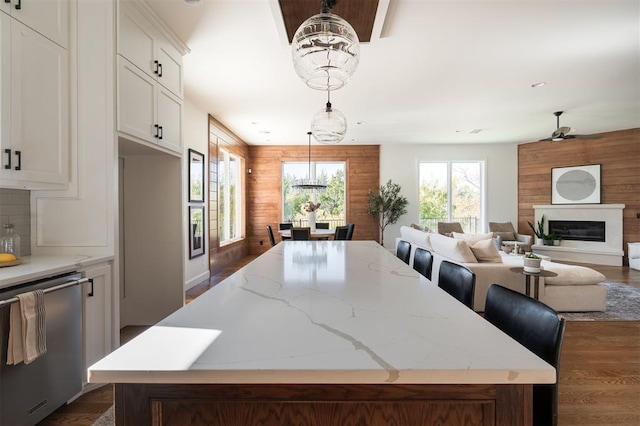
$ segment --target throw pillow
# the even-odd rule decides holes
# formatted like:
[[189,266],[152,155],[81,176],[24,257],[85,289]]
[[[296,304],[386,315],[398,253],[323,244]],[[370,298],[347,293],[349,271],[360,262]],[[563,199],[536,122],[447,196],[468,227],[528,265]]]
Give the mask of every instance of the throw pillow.
[[500,237],[502,241],[515,241],[515,236],[513,232],[494,232],[492,233],[494,237]]
[[493,239],[493,233],[479,234],[468,234],[453,232],[452,235],[453,238],[460,239],[467,242],[471,247],[477,242],[482,240]]
[[414,229],[421,230],[419,231],[424,231],[424,228],[421,226],[417,224],[413,223],[411,223],[410,227]]
[[470,247],[472,252],[476,258],[478,262],[483,263],[483,262],[492,263],[502,263],[502,258],[497,249],[492,239],[485,239],[477,242],[472,246]]
[[430,241],[434,251],[443,256],[456,262],[465,263],[478,263],[474,255],[466,241],[458,239],[450,238],[440,234],[435,233],[430,235]]

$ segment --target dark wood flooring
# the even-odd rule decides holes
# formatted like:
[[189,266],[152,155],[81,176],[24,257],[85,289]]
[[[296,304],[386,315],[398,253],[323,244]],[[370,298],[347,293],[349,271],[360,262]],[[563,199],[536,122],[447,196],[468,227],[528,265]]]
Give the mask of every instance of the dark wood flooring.
[[[603,425],[636,426],[640,424],[640,321],[590,321],[586,322],[570,321],[567,323],[560,368],[559,405],[559,425],[599,426]],[[80,426],[90,425],[113,404],[113,385],[107,385],[82,396],[70,404],[59,409],[39,424],[49,426],[74,425]],[[640,288],[640,272],[624,267],[585,265],[601,272],[610,280]],[[255,258],[251,255],[186,292],[186,299],[188,303]],[[120,334],[124,343],[147,327],[125,327]]]

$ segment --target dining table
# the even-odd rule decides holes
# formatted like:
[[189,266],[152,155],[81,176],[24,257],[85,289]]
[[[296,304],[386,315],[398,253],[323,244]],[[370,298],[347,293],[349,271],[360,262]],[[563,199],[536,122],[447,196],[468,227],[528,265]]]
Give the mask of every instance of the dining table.
[[[328,229],[323,229],[318,228],[310,231],[310,239],[333,239],[336,230]],[[278,233],[280,236],[286,239],[291,239],[291,229],[286,229],[284,230],[279,230]]]
[[191,302],[91,366],[87,374],[91,383],[115,383],[115,420],[117,425],[178,424],[234,425],[345,425],[349,424],[384,425],[442,424],[453,425],[530,425],[532,420],[532,385],[556,383],[554,368],[397,258],[393,253],[374,241],[289,241],[276,245]]

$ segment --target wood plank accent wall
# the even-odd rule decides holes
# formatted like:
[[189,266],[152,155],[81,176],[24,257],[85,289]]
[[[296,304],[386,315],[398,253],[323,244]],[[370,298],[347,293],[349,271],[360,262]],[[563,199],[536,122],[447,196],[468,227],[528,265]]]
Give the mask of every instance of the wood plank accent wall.
[[[229,152],[245,159],[242,169],[246,169],[248,159],[248,145],[213,117],[209,115],[209,150],[208,155],[209,197],[208,201],[209,207],[209,269],[211,276],[223,270],[225,266],[237,261],[248,255],[248,244],[246,238],[239,242],[220,246],[218,212],[219,201],[218,190],[218,160],[221,147]],[[244,190],[242,194],[246,193],[246,175],[242,175],[244,182]],[[244,214],[246,224],[246,210]]]
[[599,134],[603,138],[594,140],[580,139],[571,139],[560,142],[545,141],[523,144],[518,146],[518,232],[532,234],[526,221],[534,222],[534,212],[533,205],[551,205],[551,168],[595,164],[601,164],[601,204],[626,204],[623,214],[623,236],[625,256],[624,264],[628,265],[627,242],[640,242],[640,220],[636,216],[640,211],[640,128]]
[[[271,225],[277,233],[278,223],[282,221],[282,208],[281,204],[282,190],[281,184],[282,162],[308,162],[308,146],[249,146],[250,162],[248,166],[253,172],[249,175],[247,193],[249,216],[247,232],[250,254],[261,254],[270,248],[266,225]],[[377,190],[379,186],[380,149],[378,145],[313,145],[311,149],[311,161],[344,161],[346,165],[346,220],[355,224],[354,240],[378,240],[379,234],[376,222],[366,211],[369,189]]]

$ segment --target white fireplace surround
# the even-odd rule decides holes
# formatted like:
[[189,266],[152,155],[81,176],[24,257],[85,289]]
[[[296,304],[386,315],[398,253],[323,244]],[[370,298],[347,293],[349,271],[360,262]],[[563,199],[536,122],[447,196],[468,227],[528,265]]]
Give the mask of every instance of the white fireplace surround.
[[553,260],[578,262],[617,266],[621,266],[624,254],[623,247],[623,214],[624,204],[585,204],[581,205],[534,205],[536,224],[544,214],[545,219],[544,232],[548,234],[548,220],[605,221],[605,242],[562,240],[560,246],[533,245],[532,250],[538,253],[550,256]]

